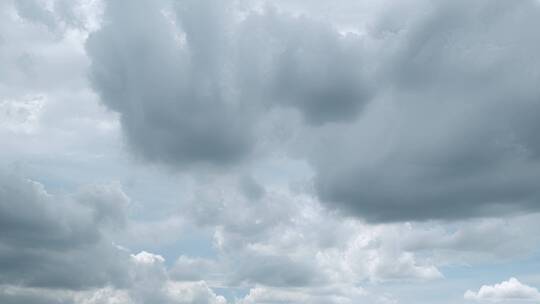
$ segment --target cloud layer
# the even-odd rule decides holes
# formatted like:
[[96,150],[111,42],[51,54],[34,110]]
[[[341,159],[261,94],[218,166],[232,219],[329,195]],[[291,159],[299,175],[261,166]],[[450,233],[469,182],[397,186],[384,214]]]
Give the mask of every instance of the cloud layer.
[[[115,1],[107,5],[102,28],[91,36],[87,44],[94,86],[107,106],[121,114],[123,130],[134,153],[146,159],[183,168],[201,165],[222,166],[255,161],[263,149],[266,155],[282,151],[307,160],[316,172],[315,183],[317,193],[328,205],[373,221],[420,220],[446,218],[461,218],[520,211],[536,210],[539,193],[534,182],[538,177],[537,144],[534,136],[537,125],[537,64],[540,45],[533,37],[540,10],[536,1],[519,2],[489,1],[430,4],[418,1],[416,10],[398,19],[398,25],[389,21],[395,15],[384,15],[364,34],[344,33],[327,23],[304,16],[295,16],[274,8],[248,9],[213,1],[181,1],[172,6],[161,2]],[[288,134],[269,141],[277,131],[277,125],[288,126]],[[272,115],[277,111],[288,111],[293,109],[300,115]],[[146,23],[138,23],[143,13]]]
[[[539,28],[540,2],[531,0],[426,1],[354,0],[317,1],[211,0],[0,0],[0,284],[0,304],[175,304],[348,303],[456,304],[465,301],[512,303],[539,301],[538,280],[540,237],[538,132],[540,51]],[[498,284],[481,286],[494,277],[519,277],[527,280],[527,286],[514,278]]]

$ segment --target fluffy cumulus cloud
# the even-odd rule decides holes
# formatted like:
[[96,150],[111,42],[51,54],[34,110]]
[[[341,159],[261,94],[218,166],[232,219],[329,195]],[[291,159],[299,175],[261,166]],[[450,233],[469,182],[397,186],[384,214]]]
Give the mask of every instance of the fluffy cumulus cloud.
[[535,288],[522,283],[517,278],[510,278],[509,280],[493,285],[484,285],[476,292],[469,290],[464,295],[465,299],[471,300],[493,302],[506,302],[515,301],[536,302],[540,300],[540,292]]
[[204,281],[183,282],[171,281],[169,278],[167,269],[164,265],[165,259],[159,255],[154,254],[143,251],[131,257],[136,264],[134,284],[129,291],[129,300],[125,303],[154,303],[177,304],[225,304],[228,302],[221,296],[217,296],[208,286]]
[[442,274],[430,260],[416,256],[414,252],[406,249],[407,244],[397,237],[398,231],[408,229],[406,224],[372,226],[354,219],[344,220],[336,214],[331,213],[310,196],[296,194],[280,189],[265,189],[265,194],[254,204],[243,191],[230,191],[235,188],[229,180],[205,185],[193,202],[188,203],[187,209],[183,209],[196,224],[208,227],[213,230],[214,245],[218,251],[216,259],[204,259],[182,256],[176,262],[171,271],[175,279],[182,280],[210,279],[228,285],[250,286],[256,284],[276,290],[280,288],[320,288],[324,286],[338,284],[344,288],[358,289],[361,282],[395,282],[411,280],[429,281],[442,278]]

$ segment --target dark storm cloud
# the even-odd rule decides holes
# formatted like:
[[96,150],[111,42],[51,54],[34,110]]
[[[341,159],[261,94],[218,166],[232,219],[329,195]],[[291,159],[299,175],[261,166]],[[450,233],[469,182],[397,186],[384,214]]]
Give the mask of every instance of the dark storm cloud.
[[[103,204],[120,205],[125,204],[125,196],[117,189],[107,188],[88,190],[79,194],[78,199],[49,195],[40,184],[10,174],[0,174],[0,181],[0,250],[0,283],[36,287],[45,287],[81,289],[109,284],[122,285],[127,278],[128,255],[114,247],[104,236],[104,231],[109,228],[103,220],[107,217],[100,214]],[[83,197],[84,202],[79,201]]]
[[229,165],[250,157],[259,140],[265,141],[259,125],[273,119],[268,113],[277,107],[295,109],[304,118],[298,130],[292,130],[300,147],[293,151],[295,156],[307,159],[315,171],[315,185],[320,198],[329,205],[373,221],[418,220],[433,218],[455,218],[537,210],[540,143],[538,138],[540,43],[535,32],[540,18],[539,4],[534,1],[414,2],[415,9],[386,11],[362,34],[343,34],[330,25],[302,16],[293,16],[268,7],[259,11],[243,10],[221,1],[179,1],[170,7],[161,2],[112,1],[107,5],[103,27],[89,38],[86,49],[92,61],[91,78],[104,103],[120,114],[124,133],[133,151],[147,159],[182,167],[198,164]]
[[248,12],[248,17],[239,22],[230,5],[219,1],[180,1],[167,15],[161,2],[151,4],[143,1],[110,1],[107,6],[103,28],[91,36],[87,44],[88,53],[92,61],[91,78],[104,103],[121,114],[123,130],[133,150],[147,159],[183,166],[198,163],[220,165],[238,162],[249,154],[256,142],[255,129],[269,107],[275,105],[291,106],[299,110],[309,123],[318,125],[331,121],[352,120],[371,94],[364,87],[361,72],[359,45],[355,37],[344,37],[328,26],[303,18],[292,17],[269,10],[262,13]]
[[[388,46],[393,54],[387,61],[383,77],[392,89],[385,91],[385,105],[372,110],[374,121],[334,130],[338,137],[331,140],[332,144],[321,148],[312,159],[317,171],[317,188],[321,198],[351,213],[373,220],[420,220],[432,218],[456,218],[538,210],[540,206],[538,144],[537,134],[540,129],[540,90],[537,84],[540,80],[540,41],[535,30],[539,25],[540,9],[537,2],[479,1],[473,2],[456,1],[429,6],[429,14],[416,17],[410,25],[401,29]],[[368,137],[361,127],[372,130]],[[341,151],[335,151],[335,146],[342,147]]]
[[[225,164],[237,161],[250,150],[251,142],[249,110],[227,95],[229,88],[227,72],[222,61],[220,23],[215,20],[221,18],[202,8],[193,12],[193,17],[181,24],[187,31],[180,33],[172,19],[167,19],[158,3],[142,1],[110,1],[107,6],[103,28],[89,38],[87,48],[92,61],[92,80],[104,103],[120,113],[124,133],[135,152],[148,159],[179,165],[195,163]],[[181,41],[184,34],[187,45]]]
[[237,62],[237,68],[241,70],[240,79],[244,86],[243,90],[248,91],[254,87],[259,87],[258,99],[274,105],[290,106],[299,110],[309,125],[322,125],[329,122],[349,121],[354,119],[373,93],[367,82],[362,59],[363,50],[359,36],[352,34],[342,35],[329,25],[312,20],[306,17],[294,17],[269,9],[261,13],[252,13],[240,24],[238,52],[244,60]]

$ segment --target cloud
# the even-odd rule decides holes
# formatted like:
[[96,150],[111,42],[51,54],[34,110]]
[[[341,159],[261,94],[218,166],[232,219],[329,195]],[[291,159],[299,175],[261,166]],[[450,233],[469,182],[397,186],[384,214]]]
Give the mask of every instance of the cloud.
[[[124,212],[121,208],[127,204],[127,198],[117,186],[96,186],[100,191],[82,191],[74,197],[49,194],[41,184],[14,175],[2,173],[0,177],[0,227],[3,232],[0,238],[0,274],[0,283],[18,284],[31,287],[46,287],[82,289],[110,284],[120,286],[126,283],[128,279],[126,275],[128,264],[125,259],[125,254],[112,245],[106,234],[109,229],[109,221],[121,220]],[[119,212],[104,216],[98,211],[105,206],[114,206]]]
[[533,231],[539,230],[538,223],[539,213],[499,218],[473,219],[448,223],[429,223],[412,225],[401,231],[401,239],[406,250],[414,252],[431,252],[441,263],[460,264],[472,264],[476,262],[499,261],[509,261],[516,258],[528,256],[534,252],[540,239]]
[[259,96],[254,96],[261,102],[292,107],[299,111],[307,124],[319,126],[331,122],[353,121],[373,95],[365,74],[364,53],[360,38],[354,34],[342,35],[329,24],[313,20],[305,16],[293,17],[285,13],[280,13],[275,10],[268,9],[260,13],[251,13],[240,25],[238,31],[241,36],[237,52],[245,59],[237,63],[242,83],[247,83],[251,85],[241,89],[249,92],[251,86],[259,89]]
[[173,280],[181,282],[195,282],[204,280],[213,284],[220,285],[222,286],[227,284],[227,278],[232,270],[226,267],[226,262],[222,260],[209,258],[193,257],[181,255],[176,260],[173,266],[169,270],[169,275]]
[[[149,3],[144,1],[110,1],[105,12],[103,27],[88,38],[87,51],[92,61],[91,78],[95,88],[107,106],[120,113],[124,133],[135,153],[147,159],[183,167],[195,163],[220,165],[233,163],[248,153],[251,145],[250,118],[247,107],[228,96],[222,88],[228,88],[226,73],[221,61],[220,42],[212,39],[220,39],[219,13],[214,20],[213,12],[202,9],[192,12],[198,16],[184,22],[186,44],[177,40],[175,23],[165,17],[161,1]],[[144,24],[138,21],[145,18]]]
[[[275,1],[266,6],[259,1],[180,0],[134,1],[9,0],[0,2],[0,104],[0,164],[21,168],[33,179],[0,174],[0,303],[139,304],[227,303],[221,293],[238,303],[396,303],[418,303],[427,298],[413,299],[417,282],[433,285],[444,296],[464,270],[451,267],[526,257],[537,249],[539,177],[538,110],[538,3],[533,1],[461,0],[444,3],[416,0],[401,5],[387,1]],[[468,299],[487,299],[503,286],[521,285],[513,280],[467,292]],[[123,137],[128,151],[146,163],[133,162],[121,148]],[[388,289],[400,296],[370,294]],[[118,183],[95,184],[104,180],[122,180]]]
[[[537,127],[537,56],[540,46],[533,37],[540,10],[536,2],[479,1],[473,4],[463,1],[436,4],[417,1],[403,9],[375,9],[378,15],[359,33],[344,33],[331,23],[269,7],[260,8],[213,1],[182,1],[170,6],[163,2],[114,1],[107,4],[102,28],[91,35],[86,46],[91,62],[91,79],[104,104],[120,114],[123,132],[133,152],[145,159],[179,168],[207,165],[226,168],[285,150],[291,156],[307,160],[314,170],[317,195],[329,206],[374,222],[407,220],[454,219],[536,210],[539,193],[534,181],[539,177],[538,146],[534,136]],[[279,125],[288,127],[288,134],[274,140],[268,140]],[[274,115],[277,110],[298,115]],[[144,13],[146,23],[137,22]]]
[[347,125],[335,125],[299,133],[299,154],[307,155],[316,172],[316,189],[321,199],[331,206],[371,221],[391,221],[464,218],[534,211],[538,208],[539,191],[533,182],[539,176],[538,143],[531,135],[539,126],[534,113],[538,113],[538,88],[534,83],[537,79],[539,45],[531,29],[536,28],[540,9],[537,2],[480,1],[473,3],[456,1],[451,4],[418,4],[417,15],[394,31],[386,31],[383,18],[379,30],[374,29],[373,44],[376,49],[385,49],[371,60],[380,61],[380,67],[374,75],[380,83],[378,96],[359,120]]
[[[114,280],[77,287],[70,285],[54,285],[55,289],[68,289],[59,295],[50,292],[52,286],[26,283],[2,295],[7,299],[29,299],[35,295],[43,294],[42,302],[51,297],[53,303],[58,303],[60,298],[67,303],[114,303],[106,300],[118,299],[117,303],[149,303],[151,298],[165,303],[222,303],[224,299],[207,286],[248,286],[252,289],[243,301],[270,302],[279,300],[291,303],[307,303],[315,301],[341,303],[358,299],[374,301],[377,297],[360,293],[355,295],[345,292],[355,289],[362,290],[360,282],[384,283],[420,280],[425,281],[441,278],[436,257],[416,252],[423,249],[454,248],[459,252],[467,241],[451,242],[455,238],[444,235],[431,235],[430,240],[442,239],[439,245],[411,244],[411,238],[425,239],[422,233],[431,233],[421,226],[415,227],[409,224],[375,225],[365,224],[353,219],[346,220],[322,207],[313,197],[272,188],[265,189],[265,195],[254,202],[243,191],[243,185],[234,180],[226,179],[219,183],[203,185],[206,194],[201,193],[198,198],[206,197],[208,207],[195,210],[196,216],[190,215],[191,210],[182,209],[185,217],[194,219],[197,224],[215,229],[216,259],[182,256],[169,270],[165,265],[165,260],[162,256],[144,251],[130,256],[125,251],[113,248],[123,253],[118,261],[125,264],[123,276],[127,278],[122,285],[110,287]],[[85,210],[85,216],[98,229],[105,231],[120,228],[101,215],[105,212],[120,219],[125,212],[118,214],[114,210],[127,207],[127,198],[114,184],[110,187],[100,186],[83,187],[77,195],[68,195],[75,207]],[[491,224],[500,227],[498,222],[487,222],[486,230],[478,226],[478,238],[491,233]],[[33,193],[44,188],[34,182],[27,181],[26,192]],[[41,205],[54,207],[53,201],[46,201],[29,207],[38,216]],[[67,256],[69,246],[55,250],[57,257]],[[56,264],[59,268],[76,271],[65,260]],[[221,210],[218,215],[205,217],[201,210]],[[20,283],[11,275],[3,284]],[[62,204],[63,215],[67,217],[72,213]],[[76,252],[69,248],[70,260],[74,259]],[[92,260],[85,256],[83,261],[87,264]],[[39,216],[47,223],[47,216]],[[237,186],[237,192],[228,193]],[[100,256],[99,260],[112,258]],[[48,194],[51,199],[59,197]],[[515,237],[511,232],[507,238]],[[454,235],[466,233],[459,231]],[[83,222],[79,217],[77,223]]]
[[[248,157],[258,140],[255,132],[269,107],[283,106],[298,109],[308,123],[318,125],[334,121],[353,120],[370,98],[371,92],[365,82],[361,57],[362,50],[357,37],[341,35],[331,27],[305,18],[294,17],[271,10],[260,13],[248,12],[248,16],[240,22],[236,20],[239,13],[232,10],[233,6],[216,1],[182,1],[173,9],[158,1],[151,4],[138,1],[121,2],[112,1],[107,4],[103,27],[91,35],[87,43],[87,51],[92,63],[90,71],[94,87],[108,107],[120,113],[124,132],[135,153],[149,160],[183,167],[198,164],[225,165],[238,162]],[[138,21],[141,15],[148,21],[143,24]]]
[[172,296],[179,300],[173,303],[184,304],[226,304],[227,302],[223,296],[219,296],[214,293],[203,280],[202,281],[187,283],[177,282],[172,282],[168,284],[168,291]]
[[56,28],[56,24],[55,15],[50,11],[43,7],[44,6],[35,0],[23,0],[19,1],[15,1],[15,6],[19,15],[23,18],[39,24],[45,25],[48,29],[53,30]]
[[147,303],[196,304],[225,303],[224,297],[216,296],[204,281],[179,283],[171,281],[162,256],[143,251],[137,254],[130,254],[127,250],[113,244],[113,232],[126,228],[126,215],[130,200],[117,184],[84,186],[77,193],[61,195],[48,193],[42,184],[29,180],[17,175],[3,172],[0,176],[0,228],[2,232],[0,239],[0,298],[3,303],[37,303],[120,304]]
[[331,286],[326,286],[322,288],[277,288],[258,286],[250,289],[248,294],[242,299],[236,302],[238,304],[276,304],[280,303],[303,304],[318,304],[327,303],[331,304],[367,302],[381,304],[386,304],[397,303],[396,300],[386,296],[377,296],[372,294],[361,288],[346,286],[335,285]]
[[464,294],[464,298],[468,300],[495,302],[520,301],[531,301],[535,302],[540,300],[540,292],[535,288],[522,283],[515,278],[511,278],[507,281],[504,281],[498,284],[492,285],[484,285],[476,292],[469,290]]
[[199,281],[181,282],[170,280],[168,272],[164,265],[165,259],[159,255],[144,251],[132,256],[137,266],[134,270],[135,274],[134,282],[129,291],[130,303],[138,303],[189,304],[227,304],[226,298],[215,294],[205,281]]
[[76,304],[71,297],[62,291],[54,291],[41,289],[23,288],[15,286],[10,286],[0,285],[0,302],[8,304]]
[[[170,272],[175,279],[203,279],[229,286],[259,285],[268,287],[283,288],[289,287],[306,288],[322,287],[331,284],[342,284],[354,287],[361,281],[382,282],[423,280],[427,281],[442,278],[441,272],[429,260],[418,257],[413,251],[407,252],[401,239],[396,236],[405,229],[404,224],[393,226],[369,225],[355,219],[344,219],[326,209],[313,197],[280,188],[266,188],[264,196],[254,201],[243,193],[243,187],[229,177],[201,185],[196,196],[182,208],[182,215],[198,226],[213,229],[216,258],[210,259],[200,259],[185,256],[178,259]],[[201,269],[196,275],[193,269]]]

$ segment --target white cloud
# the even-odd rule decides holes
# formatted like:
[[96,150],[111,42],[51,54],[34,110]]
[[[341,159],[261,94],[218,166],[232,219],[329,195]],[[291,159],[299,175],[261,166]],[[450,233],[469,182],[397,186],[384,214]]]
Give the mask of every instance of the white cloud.
[[147,264],[151,265],[155,263],[163,263],[165,260],[162,256],[144,251],[141,252],[137,254],[131,256],[137,262],[135,263],[143,264]]
[[226,304],[227,300],[222,296],[216,295],[204,281],[199,281],[195,282],[167,282],[167,291],[171,298],[178,299],[173,303],[184,304]]
[[103,288],[92,292],[88,293],[79,294],[75,296],[75,303],[80,304],[131,304],[132,302],[129,296],[129,293],[125,290],[120,290],[112,288]]
[[486,301],[493,302],[518,301],[534,301],[532,302],[540,301],[540,293],[537,288],[532,287],[522,283],[517,279],[512,277],[508,281],[504,281],[498,284],[492,285],[484,285],[476,292],[469,290],[464,294],[464,298],[468,300]]
[[[342,284],[355,288],[359,282],[367,281],[376,282],[421,280],[432,280],[442,278],[442,274],[430,260],[419,257],[412,251],[406,251],[399,232],[408,230],[407,224],[390,224],[372,225],[353,218],[346,219],[322,206],[313,196],[291,192],[278,186],[266,188],[263,195],[254,202],[240,192],[230,178],[202,185],[196,196],[182,209],[184,216],[201,226],[214,229],[214,241],[218,256],[217,260],[204,260],[181,257],[173,269],[176,278],[193,277],[187,268],[191,265],[197,265],[202,272],[198,274],[200,278],[220,277],[222,281],[231,285],[240,284],[280,287],[304,287],[323,286],[327,284]],[[221,277],[215,272],[222,272]]]
[[236,304],[348,304],[365,303],[388,304],[394,304],[398,302],[390,296],[386,295],[378,295],[372,294],[362,288],[336,284],[337,285],[328,285],[323,287],[299,288],[282,287],[280,288],[274,287],[256,286],[250,289],[247,295],[243,298],[236,301]]
[[227,304],[226,299],[222,296],[215,294],[205,281],[183,282],[173,281],[170,277],[165,265],[165,259],[159,255],[143,251],[131,257],[136,261],[137,266],[133,269],[134,273],[134,281],[128,292],[133,303],[151,303],[176,304]]
[[0,100],[0,127],[5,128],[16,133],[30,133],[36,130],[41,111],[44,106],[45,102],[44,98],[41,96],[27,96],[20,100]]

